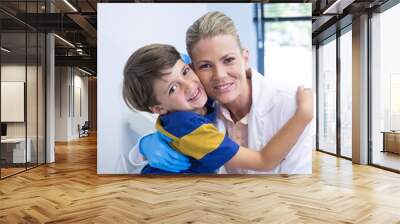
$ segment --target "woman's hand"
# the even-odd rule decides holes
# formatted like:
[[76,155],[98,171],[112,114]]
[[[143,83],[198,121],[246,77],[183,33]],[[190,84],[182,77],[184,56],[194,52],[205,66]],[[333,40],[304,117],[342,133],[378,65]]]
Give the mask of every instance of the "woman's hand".
[[311,88],[304,88],[304,86],[299,86],[296,95],[297,107],[295,115],[299,117],[303,122],[308,123],[313,119],[314,115],[314,110],[313,93]]

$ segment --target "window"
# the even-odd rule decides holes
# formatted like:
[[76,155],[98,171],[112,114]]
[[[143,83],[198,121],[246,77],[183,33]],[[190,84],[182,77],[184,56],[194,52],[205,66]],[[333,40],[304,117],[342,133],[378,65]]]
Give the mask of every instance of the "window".
[[336,154],[336,84],[336,37],[334,36],[325,43],[319,46],[318,51],[318,88],[318,100],[319,98],[318,107],[318,149],[327,152]]
[[400,99],[399,101],[400,93],[400,73],[396,74],[390,74],[390,123],[390,130],[396,131],[400,131]]
[[[371,20],[372,38],[372,50],[371,97],[370,103],[372,108],[371,117],[372,152],[371,157],[372,164],[381,166],[397,170],[400,170],[400,150],[396,151],[400,146],[400,132],[395,132],[400,130],[400,65],[398,61],[398,52],[400,52],[400,43],[398,42],[400,34],[396,28],[400,19],[400,4],[395,6],[379,14],[374,14]],[[396,150],[389,150],[391,148]]]
[[350,25],[348,32],[346,32],[340,36],[340,123],[340,141],[341,145],[340,148],[340,154],[345,157],[352,158],[352,36],[351,27]]
[[311,4],[296,4],[292,3],[278,4],[263,4],[264,46],[264,74],[271,79],[294,86],[304,84],[310,87],[312,86],[311,47]]

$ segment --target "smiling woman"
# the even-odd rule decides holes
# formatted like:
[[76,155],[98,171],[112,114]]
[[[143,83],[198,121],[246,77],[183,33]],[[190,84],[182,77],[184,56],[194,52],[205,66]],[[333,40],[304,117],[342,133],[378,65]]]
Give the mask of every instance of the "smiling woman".
[[248,61],[248,50],[244,49],[242,50],[236,39],[231,35],[223,34],[225,35],[219,35],[212,38],[200,39],[197,44],[193,46],[193,49],[188,48],[193,58],[193,65],[198,76],[205,87],[207,92],[210,97],[225,105],[231,107],[233,118],[236,121],[240,120],[249,111],[251,104],[251,80],[246,77],[246,70],[249,66]]

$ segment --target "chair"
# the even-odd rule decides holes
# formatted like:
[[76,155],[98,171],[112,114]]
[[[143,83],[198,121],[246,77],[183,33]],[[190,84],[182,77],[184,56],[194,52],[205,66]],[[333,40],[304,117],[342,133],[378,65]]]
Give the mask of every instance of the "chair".
[[79,138],[82,137],[87,137],[89,134],[90,124],[89,126],[89,121],[85,121],[85,122],[81,127],[78,123],[78,126]]

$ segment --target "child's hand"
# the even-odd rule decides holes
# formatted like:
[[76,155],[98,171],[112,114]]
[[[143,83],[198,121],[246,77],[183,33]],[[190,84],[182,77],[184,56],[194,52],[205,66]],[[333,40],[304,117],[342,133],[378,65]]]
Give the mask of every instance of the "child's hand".
[[300,119],[306,123],[309,123],[313,118],[314,114],[314,110],[313,105],[314,107],[313,98],[313,93],[311,88],[304,88],[303,86],[299,86],[297,90],[296,96],[297,104],[296,114]]

